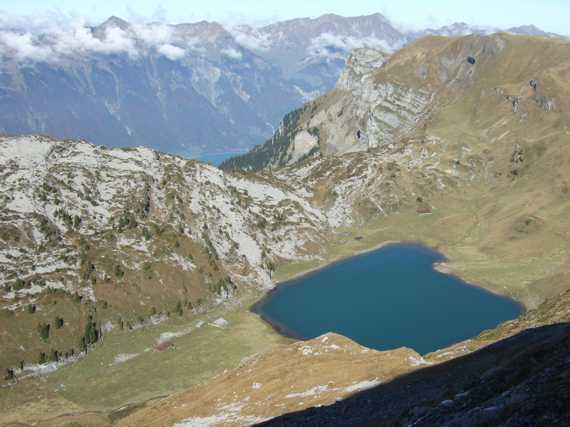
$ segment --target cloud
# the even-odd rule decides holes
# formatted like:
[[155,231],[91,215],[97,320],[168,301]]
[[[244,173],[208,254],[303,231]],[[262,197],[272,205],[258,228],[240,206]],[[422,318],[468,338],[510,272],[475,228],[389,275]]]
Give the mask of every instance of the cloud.
[[111,27],[107,28],[102,38],[95,37],[89,28],[85,27],[82,23],[76,23],[71,28],[64,30],[55,30],[45,35],[48,45],[53,51],[56,61],[66,57],[73,57],[78,55],[99,54],[120,54],[125,53],[132,57],[137,57],[139,53],[135,45],[135,41],[131,38],[127,32],[117,27]]
[[113,26],[108,26],[103,34],[94,32],[91,27],[87,26],[84,20],[79,19],[62,26],[56,26],[50,27],[42,24],[40,31],[31,28],[27,31],[13,26],[0,31],[0,56],[20,62],[28,61],[56,63],[69,59],[96,54],[104,55],[119,54],[126,54],[133,58],[155,51],[172,60],[182,59],[186,54],[185,49],[176,45],[172,27],[164,24],[134,25],[126,30]]
[[135,47],[135,41],[128,35],[126,31],[116,27],[111,27],[106,30],[105,38],[103,40],[103,47],[100,51],[100,53],[127,53],[132,56],[137,56],[138,52]]
[[29,33],[21,34],[3,31],[0,34],[0,45],[7,54],[21,61],[31,60],[34,61],[47,61],[53,56],[52,49],[39,45],[35,43],[31,34]]
[[173,61],[178,60],[184,57],[186,53],[184,49],[178,47],[170,44],[164,44],[157,49],[158,52],[163,55],[169,59]]
[[172,43],[173,39],[173,29],[169,25],[161,24],[150,24],[146,25],[134,25],[133,28],[135,34],[137,38],[149,46],[155,46]]
[[263,34],[251,27],[247,26],[239,26],[228,28],[228,29],[238,44],[250,50],[257,51],[262,51],[270,49],[272,45],[269,34]]
[[80,25],[76,25],[66,30],[57,29],[50,32],[36,36],[29,32],[23,33],[12,31],[0,31],[0,54],[19,61],[30,61],[54,63],[66,58],[89,54],[118,54],[125,53],[132,57],[136,57],[139,53],[135,46],[135,41],[124,31],[119,28],[112,27],[107,29],[102,39],[94,37],[90,29]]
[[243,54],[239,51],[236,49],[229,47],[231,48],[224,49],[220,51],[221,55],[225,56],[231,59],[237,60],[241,60],[243,58]]
[[186,56],[186,50],[173,44],[176,42],[173,28],[169,25],[165,24],[142,24],[140,25],[134,25],[133,28],[137,41],[142,42],[146,47],[156,49],[157,52],[162,55],[173,61],[181,59]]
[[[311,40],[311,43],[307,49],[309,56],[319,56],[334,59],[344,59],[344,52],[359,48],[374,48],[383,50],[389,53],[399,49],[405,44],[405,39],[392,44],[388,43],[387,41],[373,36],[359,37],[337,35],[330,33],[323,33]],[[338,53],[338,50],[343,51]]]

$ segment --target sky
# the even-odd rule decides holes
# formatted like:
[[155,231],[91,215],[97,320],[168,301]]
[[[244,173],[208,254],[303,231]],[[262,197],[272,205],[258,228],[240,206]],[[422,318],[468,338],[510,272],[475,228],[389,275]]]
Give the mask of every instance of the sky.
[[413,29],[438,26],[461,21],[476,25],[505,28],[526,24],[533,24],[547,31],[570,34],[570,0],[357,0],[281,0],[277,1],[259,0],[0,0],[0,15],[7,17],[31,17],[38,20],[46,16],[50,19],[85,18],[91,23],[100,23],[112,14],[132,21],[163,21],[172,23],[211,20],[232,24],[245,23],[261,25],[280,20],[302,17],[314,17],[327,13],[334,13],[345,16],[354,16],[380,12],[400,26]]

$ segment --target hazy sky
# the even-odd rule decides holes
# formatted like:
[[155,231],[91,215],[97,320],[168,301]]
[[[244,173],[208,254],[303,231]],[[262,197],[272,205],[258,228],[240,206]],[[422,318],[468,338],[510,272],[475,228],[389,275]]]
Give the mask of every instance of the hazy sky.
[[546,30],[566,34],[570,34],[570,0],[367,0],[282,0],[276,1],[256,0],[39,0],[0,0],[0,12],[4,15],[40,15],[48,13],[52,15],[69,15],[73,17],[84,17],[93,22],[101,21],[112,14],[131,20],[163,20],[171,22],[196,21],[204,19],[233,23],[237,22],[264,23],[285,19],[308,16],[313,17],[326,13],[334,13],[346,16],[351,16],[381,12],[397,23],[412,27],[421,27],[442,25],[457,21],[486,26],[508,27],[525,24],[534,24]]

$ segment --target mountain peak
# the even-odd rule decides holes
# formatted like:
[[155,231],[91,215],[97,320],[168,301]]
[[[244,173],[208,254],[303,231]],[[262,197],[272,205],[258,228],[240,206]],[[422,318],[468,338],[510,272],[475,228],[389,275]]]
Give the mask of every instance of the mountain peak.
[[193,37],[198,38],[203,41],[207,41],[211,43],[221,39],[227,38],[227,39],[231,38],[231,35],[220,23],[203,20],[202,21],[191,23],[175,24],[175,29],[181,34],[187,37]]
[[123,30],[127,30],[129,28],[130,24],[126,21],[118,17],[113,15],[97,27],[98,28],[104,29],[111,28],[119,28]]
[[337,14],[331,13],[328,13],[321,15],[314,19],[317,19],[315,20],[324,19],[342,19],[343,17]]
[[542,36],[548,36],[552,34],[548,33],[534,25],[530,24],[532,25],[523,25],[515,27],[509,28],[506,32],[517,34],[531,35]]

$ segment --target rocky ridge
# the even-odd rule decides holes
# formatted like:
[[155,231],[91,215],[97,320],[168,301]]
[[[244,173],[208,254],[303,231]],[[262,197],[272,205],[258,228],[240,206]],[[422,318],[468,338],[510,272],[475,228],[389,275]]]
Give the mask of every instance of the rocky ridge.
[[[96,317],[98,328],[129,327],[150,316],[151,320],[180,309],[197,311],[203,303],[221,301],[246,288],[270,288],[272,270],[281,262],[319,257],[326,237],[334,228],[398,209],[410,198],[403,195],[425,179],[440,182],[440,190],[445,189],[448,178],[445,172],[426,169],[438,156],[423,156],[413,150],[398,152],[383,151],[365,159],[360,155],[317,160],[302,168],[285,169],[273,175],[253,175],[240,172],[228,173],[204,164],[145,149],[110,149],[78,141],[56,141],[42,136],[1,139],[3,183],[2,216],[2,290],[3,312],[9,324],[19,324],[12,335],[5,336],[7,345],[15,350],[9,356],[10,364],[32,364],[55,347],[74,347],[91,317]],[[52,330],[48,341],[39,334],[30,338],[30,348],[19,349],[21,328],[33,329],[32,323],[49,324],[54,317],[62,317],[73,331],[58,339],[60,331]],[[336,199],[318,201],[323,180],[331,183],[329,191]],[[60,298],[73,309],[51,307],[49,302]],[[389,176],[405,177],[402,185]]]
[[[481,31],[463,24],[447,28],[408,33],[400,31],[381,14],[348,18],[330,14],[312,19],[306,18],[280,22],[260,28],[247,26],[225,27],[218,23],[205,21],[172,25],[163,23],[137,24],[113,16],[99,26],[90,27],[81,22],[71,22],[61,26],[19,27],[3,21],[0,31],[0,94],[4,100],[0,108],[0,132],[7,134],[46,134],[58,138],[86,139],[94,143],[121,146],[141,145],[173,153],[195,155],[201,153],[244,151],[268,137],[285,113],[332,89],[344,67],[349,52],[356,48],[373,48],[393,52],[415,40],[429,34],[454,36]],[[518,33],[538,34],[539,30],[531,26],[514,29]]]
[[[158,317],[167,312],[198,308],[209,300],[220,301],[230,297],[238,287],[270,287],[273,265],[281,260],[313,256],[326,228],[327,218],[305,199],[305,194],[283,184],[241,174],[225,174],[214,167],[141,148],[126,150],[105,148],[78,141],[56,141],[41,136],[0,139],[2,177],[0,271],[3,325],[2,348],[12,350],[3,352],[3,363],[15,364],[22,359],[27,364],[36,362],[39,353],[63,346],[63,353],[76,346],[87,318],[99,310],[98,329],[104,319],[110,327],[139,322],[136,318]],[[20,342],[20,328],[33,328],[30,323],[50,324],[55,315],[65,320],[62,331],[51,328],[50,338],[38,334]],[[51,300],[62,300],[58,307],[51,307]]]
[[[520,55],[528,38],[500,34],[489,36],[474,35],[456,39],[436,37],[422,39],[391,56],[381,50],[361,49],[353,52],[335,90],[305,106],[294,125],[287,127],[284,133],[281,127],[276,135],[263,146],[255,148],[251,153],[226,161],[221,168],[239,168],[255,170],[295,163],[307,155],[318,152],[324,156],[359,151],[372,151],[380,145],[388,146],[405,138],[412,139],[429,133],[429,127],[441,115],[465,102],[473,102],[475,106],[474,117],[494,111],[501,115],[504,104],[511,104],[514,117],[492,128],[503,138],[513,133],[510,128],[520,129],[537,117],[536,112],[541,110],[558,117],[564,109],[555,98],[556,87],[562,85],[555,76],[560,70],[560,62],[545,59],[540,65],[525,63],[523,69],[513,69],[512,64],[513,55]],[[536,38],[530,43],[538,55],[545,56],[538,50],[548,48],[559,59],[569,44],[561,39],[557,42]],[[534,117],[529,116],[532,106],[539,107],[533,110]],[[484,99],[486,104],[476,103],[476,99]],[[539,75],[546,78],[539,85]],[[477,127],[476,131],[485,132],[485,129]],[[307,134],[313,137],[309,144]]]

